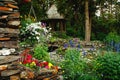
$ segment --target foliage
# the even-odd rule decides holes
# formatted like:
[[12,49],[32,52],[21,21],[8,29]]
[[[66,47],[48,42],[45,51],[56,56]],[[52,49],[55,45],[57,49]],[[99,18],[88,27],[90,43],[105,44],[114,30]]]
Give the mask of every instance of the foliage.
[[71,37],[67,36],[65,32],[60,33],[62,32],[53,32],[52,36],[53,34],[53,36],[58,38],[67,39]]
[[[55,69],[58,70],[57,66],[55,66],[51,63],[46,61],[41,60],[43,61],[37,59],[34,57],[33,56],[31,52],[30,48],[26,48],[28,49],[23,50],[21,54],[19,55],[21,56],[19,60],[20,64],[30,68],[33,70],[37,71],[38,73],[37,69],[38,70],[41,68],[51,69]],[[39,56],[38,55],[38,57],[39,57]]]
[[119,80],[120,76],[119,77],[120,73],[120,62],[119,64],[120,60],[120,55],[119,54],[111,53],[107,53],[109,52],[106,53],[103,55],[98,56],[95,61],[95,63],[96,63],[94,68],[96,72],[97,76],[98,76],[102,79],[100,80]]
[[63,75],[64,73],[64,78],[67,80],[74,80],[77,76],[81,76],[85,68],[85,63],[84,59],[80,56],[80,52],[77,50],[75,49],[71,50],[73,49],[68,49],[65,54],[65,59],[62,63],[61,66],[64,71]]
[[[22,16],[25,15],[29,15],[34,16],[34,19],[36,16],[37,20],[38,21],[43,20],[46,16],[46,12],[48,5],[47,7],[48,4],[46,0],[31,0],[31,2],[26,3],[22,1],[24,0],[18,0],[18,5],[20,8],[20,12]],[[31,14],[30,15],[30,10],[31,10]],[[31,5],[33,8],[31,9]],[[33,13],[33,11],[34,11],[34,12]]]
[[99,80],[98,76],[95,74],[94,67],[95,66],[94,63],[94,59],[90,59],[87,57],[82,55],[82,53],[76,49],[67,49],[65,52],[65,59],[61,64],[62,68],[64,71],[63,75],[65,80]]
[[[103,1],[99,0],[96,0],[96,5],[99,12],[100,10],[100,15],[95,17],[94,18],[92,22],[93,23],[92,26],[92,34],[96,35],[91,37],[93,38],[92,39],[100,40],[104,40],[104,39],[108,34],[108,33],[112,32],[116,32],[120,34],[119,31],[120,31],[119,24],[120,24],[119,21],[119,17],[118,17],[120,13],[119,14],[120,6],[118,5],[118,1],[116,0],[101,0]],[[110,8],[111,6],[111,10]],[[104,10],[105,9],[107,10]]]
[[21,16],[21,27],[20,28],[21,34],[24,34],[24,32],[27,26],[27,24],[31,24],[31,23],[35,22],[35,18],[29,15],[23,15],[25,16]]
[[106,37],[105,41],[107,44],[107,49],[118,52],[120,52],[120,36],[115,32],[110,32]]
[[118,33],[114,32],[110,32],[106,37],[106,42],[111,43],[109,42],[114,41],[116,43],[120,42],[120,36],[116,34]]
[[[92,28],[92,32],[93,36],[92,34],[92,40],[99,40],[103,41],[106,36],[111,32],[117,32],[115,33],[120,34],[119,31],[120,31],[119,24],[118,20],[114,18],[110,18],[108,19],[107,17],[107,19],[103,17],[99,16],[101,17],[94,17],[93,21],[92,24],[93,22]],[[107,16],[110,14],[106,14]]]
[[[84,36],[86,35],[84,35],[86,27],[85,29],[85,0],[84,1],[80,0],[73,1],[71,0],[70,1],[66,0],[63,1],[57,0],[56,1],[58,9],[58,10],[62,15],[63,13],[67,21],[66,23],[67,29],[66,27],[67,33],[67,35],[75,37],[80,37],[78,38],[84,39]],[[95,17],[95,12],[96,8],[95,1],[93,0],[89,0],[89,8],[88,8],[90,15],[89,13],[90,19],[91,21],[94,15]]]
[[24,15],[28,15],[30,10],[31,3],[30,2],[26,3],[23,2],[23,0],[18,0],[18,4],[19,8],[20,11],[22,16]]
[[95,75],[88,74],[84,74],[83,76],[76,78],[76,80],[99,80],[99,78]]
[[[66,20],[66,34],[70,36],[77,37],[81,37],[79,38],[84,39],[85,28],[84,22],[85,24],[84,6],[84,2],[86,1],[78,0],[74,1],[70,0],[71,1],[65,0],[36,0],[32,0],[32,2],[26,3],[24,3],[20,0],[18,0],[19,5],[20,7],[20,11],[21,15],[28,15],[30,10],[31,4],[32,4],[35,11],[36,16],[38,20],[43,20],[47,18],[46,12],[53,3],[57,4],[58,10],[61,14],[63,14]],[[120,13],[120,6],[118,1],[117,3],[117,0],[107,0],[100,1],[102,0],[96,0],[95,4],[94,5],[94,0],[90,0],[89,5],[90,16],[92,17],[92,40],[103,40],[109,32],[114,31],[120,34],[120,27],[119,29],[120,21],[119,23],[120,17],[119,18]],[[100,9],[102,13],[100,13],[102,14],[98,17],[95,16],[95,11],[98,9]],[[114,10],[110,10],[112,9],[111,5],[115,5],[113,9]],[[109,4],[104,4],[106,2]],[[108,10],[103,10],[103,9],[107,9]],[[30,15],[33,16],[33,14]],[[96,7],[97,5],[97,9]],[[110,8],[111,6],[111,9]],[[93,19],[94,18],[96,19]]]
[[31,46],[31,45],[34,46],[33,44],[38,43],[42,43],[47,41],[49,37],[50,39],[51,35],[50,32],[49,34],[50,28],[47,28],[45,24],[45,23],[39,22],[35,22],[33,23],[30,18],[30,20],[31,21],[28,20],[29,18],[27,19],[26,20],[22,22],[22,26],[20,30],[21,34],[20,32],[21,42],[25,42],[23,43],[28,44]]
[[[29,36],[28,32],[26,31],[27,25],[27,24],[31,24],[31,23],[35,22],[34,17],[28,15],[28,17],[26,14],[25,16],[21,16],[21,20],[20,33],[19,35],[20,39],[20,46],[27,45],[28,42],[29,44],[29,40],[26,40],[26,37]],[[27,35],[28,36],[26,36],[26,35]],[[31,42],[30,41],[30,43],[31,43]]]
[[[84,38],[84,29],[85,31],[83,24],[76,23],[73,25],[70,24],[72,23],[66,22],[66,26],[67,26],[66,30],[66,34],[69,36],[75,37],[79,37],[82,41]],[[80,22],[81,22],[81,21],[80,20]],[[76,33],[77,33],[77,34],[76,35]]]
[[34,57],[39,60],[41,60],[50,61],[50,57],[48,52],[46,51],[48,51],[48,47],[44,45],[38,44],[34,47],[34,51],[33,49],[34,52],[33,57]]
[[[67,28],[66,26],[67,34],[67,35],[72,36],[74,35],[76,38],[75,31],[77,32],[80,32],[78,31],[75,30],[81,30],[80,33],[82,30],[77,28],[80,27],[82,27],[78,25],[83,22],[83,18],[81,18],[81,14],[79,13],[82,12],[78,10],[84,10],[80,8],[82,7],[78,6],[79,5],[81,4],[78,4],[80,2],[81,3],[80,0],[72,2],[73,1],[68,1],[66,0],[62,1],[56,0],[56,5],[57,3],[58,11],[63,14],[64,14],[66,20],[67,20],[66,24]],[[70,14],[70,13],[74,13],[75,14]],[[78,35],[77,36],[78,38]]]

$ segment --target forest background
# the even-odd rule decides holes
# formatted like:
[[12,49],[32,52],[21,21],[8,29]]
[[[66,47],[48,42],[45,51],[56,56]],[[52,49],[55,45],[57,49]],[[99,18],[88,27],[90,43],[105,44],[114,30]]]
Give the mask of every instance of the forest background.
[[58,8],[58,12],[59,12],[64,15],[64,17],[66,21],[66,34],[69,36],[78,37],[82,40],[88,41],[93,40],[99,40],[104,41],[105,37],[110,33],[117,34],[115,35],[120,35],[120,2],[117,0],[74,0],[76,1],[72,0],[33,0],[29,2],[25,2],[20,0],[18,0],[20,8],[20,11],[22,16],[30,14],[29,13],[31,5],[33,6],[38,22],[39,21],[47,19],[46,11],[49,9],[52,4],[56,4],[57,8]]

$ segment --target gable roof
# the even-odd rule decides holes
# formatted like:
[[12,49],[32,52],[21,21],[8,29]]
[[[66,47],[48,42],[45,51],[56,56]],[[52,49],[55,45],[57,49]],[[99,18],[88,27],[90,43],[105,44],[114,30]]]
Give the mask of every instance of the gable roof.
[[48,10],[46,13],[47,13],[47,17],[50,19],[63,19],[64,18],[63,15],[62,16],[59,12],[58,14],[57,8],[55,4],[53,4]]

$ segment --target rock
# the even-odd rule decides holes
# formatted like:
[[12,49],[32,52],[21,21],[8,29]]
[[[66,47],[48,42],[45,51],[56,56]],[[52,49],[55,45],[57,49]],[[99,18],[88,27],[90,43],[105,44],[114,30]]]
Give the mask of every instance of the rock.
[[6,26],[6,24],[2,22],[0,22],[0,26]]
[[[19,8],[17,4],[17,1],[15,0],[0,0],[0,48],[4,48],[2,47],[7,48],[19,48],[18,43],[18,36],[20,32],[19,30],[20,20],[20,15]],[[7,55],[11,53],[7,52],[4,52],[4,54],[8,54]]]
[[0,71],[5,70],[6,70],[8,65],[0,65]]
[[0,66],[2,64],[6,64],[17,60],[21,57],[19,56],[0,56]]
[[31,71],[22,71],[20,74],[20,78],[25,79],[33,79],[35,77],[33,72]]
[[18,41],[14,41],[16,40],[12,41],[0,41],[0,47],[11,48],[19,48],[18,43]]
[[9,16],[7,15],[2,15],[1,17],[0,15],[0,19],[5,19]]
[[58,78],[60,80],[64,80],[63,76],[61,75],[59,75]]
[[20,21],[8,21],[8,25],[17,26],[21,25],[20,24]]
[[0,10],[7,11],[13,11],[13,9],[12,8],[4,7],[0,6]]
[[5,40],[10,40],[10,38],[0,38],[0,41]]
[[14,76],[10,76],[10,80],[20,80],[20,79],[19,75],[12,75]]
[[11,11],[6,11],[0,10],[0,13],[6,13],[4,14],[15,13]]
[[12,33],[19,34],[19,32],[20,34],[19,29],[6,28],[0,28],[0,33]]
[[14,2],[14,0],[0,0],[1,1],[9,1]]
[[1,2],[0,1],[0,6],[4,6],[5,5]]
[[3,48],[4,49],[0,50],[0,55],[7,55],[11,54],[15,52],[15,49],[11,49]]
[[8,0],[9,1],[5,1],[2,3],[6,4],[11,3],[9,4],[17,5],[18,3],[17,2]]
[[18,6],[16,6],[12,4],[8,3],[7,6],[11,8],[14,8],[19,9]]
[[20,74],[20,78],[23,78],[21,79],[25,78],[24,79],[27,78],[27,72],[26,71],[22,71]]
[[1,72],[1,76],[10,76],[15,74],[20,73],[20,70],[5,70]]
[[49,75],[47,74],[52,75],[56,75],[58,71],[54,69],[51,70],[45,69],[44,68],[40,70],[37,74],[40,76],[45,75]]
[[9,37],[7,38],[14,37],[19,37],[19,35],[14,33],[9,34],[11,33],[6,34],[0,33],[0,37],[2,38],[3,37]]
[[13,18],[19,18],[20,17],[20,13],[18,12],[11,14],[8,15],[8,19]]

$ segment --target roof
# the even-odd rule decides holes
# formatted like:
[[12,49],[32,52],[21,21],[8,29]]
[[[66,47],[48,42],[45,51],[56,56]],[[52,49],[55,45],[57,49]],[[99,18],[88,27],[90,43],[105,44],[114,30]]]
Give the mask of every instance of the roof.
[[60,12],[59,14],[57,8],[55,4],[54,4],[48,9],[47,14],[48,18],[51,19],[63,19],[64,18],[62,14],[61,16]]

